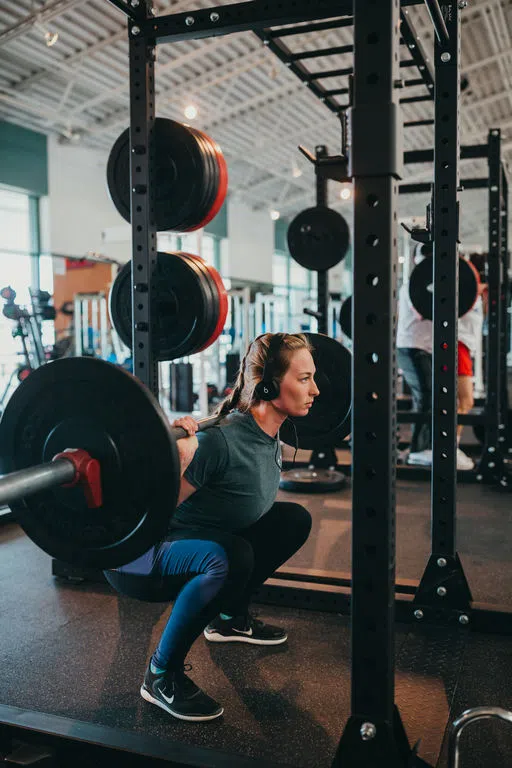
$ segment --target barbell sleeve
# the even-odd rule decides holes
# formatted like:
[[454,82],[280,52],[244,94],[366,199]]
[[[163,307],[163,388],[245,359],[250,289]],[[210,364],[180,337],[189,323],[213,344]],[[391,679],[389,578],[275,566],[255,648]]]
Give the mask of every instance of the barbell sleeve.
[[14,472],[0,477],[0,504],[4,505],[36,493],[73,482],[76,475],[75,465],[69,459],[57,459],[57,460]]
[[[202,431],[210,427],[214,426],[221,420],[221,416],[214,416],[202,419],[197,422],[198,426],[198,431]],[[171,431],[175,439],[178,440],[189,436],[188,432],[182,427],[171,427]]]
[[51,462],[20,470],[0,477],[0,505],[21,499],[42,491],[57,487],[74,487],[80,485],[84,493],[87,506],[92,509],[101,507],[103,503],[100,463],[85,450],[69,448],[55,455]]

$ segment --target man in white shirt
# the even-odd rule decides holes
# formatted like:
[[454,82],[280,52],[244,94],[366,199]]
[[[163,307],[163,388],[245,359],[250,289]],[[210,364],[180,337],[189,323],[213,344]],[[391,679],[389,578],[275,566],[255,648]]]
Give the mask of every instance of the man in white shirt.
[[[458,413],[467,413],[474,407],[474,376],[472,359],[476,355],[478,341],[482,334],[487,290],[487,284],[479,283],[479,295],[472,309],[459,319],[458,324]],[[457,468],[466,469],[474,469],[474,462],[458,447],[457,452],[458,462],[464,465]],[[457,442],[459,446],[463,425],[458,425],[457,430]]]
[[[432,321],[424,318],[416,311],[410,299],[408,280],[401,285],[398,300],[397,346],[397,362],[411,391],[413,411],[430,412],[432,407],[432,340],[433,330]],[[467,413],[473,406],[473,374],[470,353],[476,346],[476,334],[481,332],[481,322],[478,329],[479,318],[483,318],[480,298],[471,311],[459,319],[458,413]],[[407,464],[428,466],[432,464],[431,418],[427,422],[414,424]],[[474,462],[458,446],[457,451],[457,470],[469,470],[474,468]],[[414,260],[415,264],[432,255],[432,247],[428,244],[417,247],[417,254]],[[462,425],[457,428],[458,442],[462,431]]]
[[[410,299],[408,282],[404,282],[399,291],[398,304],[397,345],[397,362],[411,391],[413,411],[426,412],[431,411],[432,397],[432,321],[425,319],[415,310]],[[432,462],[431,419],[423,423],[414,423],[413,428],[408,463],[418,465],[429,466]]]

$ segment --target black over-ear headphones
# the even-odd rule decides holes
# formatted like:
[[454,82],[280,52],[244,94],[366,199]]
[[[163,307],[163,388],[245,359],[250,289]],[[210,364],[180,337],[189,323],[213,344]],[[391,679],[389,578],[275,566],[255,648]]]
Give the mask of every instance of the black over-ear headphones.
[[280,385],[278,380],[274,378],[275,366],[281,348],[284,340],[284,334],[273,334],[270,340],[262,375],[262,380],[255,386],[255,395],[257,399],[265,401],[270,401],[278,398],[280,391]]

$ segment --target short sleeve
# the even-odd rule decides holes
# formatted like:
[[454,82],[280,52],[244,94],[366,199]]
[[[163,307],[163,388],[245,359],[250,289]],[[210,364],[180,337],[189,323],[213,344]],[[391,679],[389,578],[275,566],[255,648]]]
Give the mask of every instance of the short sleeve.
[[219,477],[225,472],[228,464],[229,453],[225,438],[220,429],[214,427],[201,432],[197,433],[198,447],[191,462],[187,468],[184,474],[185,479],[197,489],[198,489]]

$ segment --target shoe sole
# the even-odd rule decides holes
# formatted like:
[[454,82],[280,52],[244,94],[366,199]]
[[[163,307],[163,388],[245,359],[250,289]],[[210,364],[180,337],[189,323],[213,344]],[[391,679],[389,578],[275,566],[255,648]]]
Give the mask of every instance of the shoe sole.
[[210,715],[201,715],[197,716],[189,715],[184,715],[173,710],[167,705],[152,696],[147,689],[146,690],[143,685],[140,690],[141,695],[144,700],[157,706],[174,717],[181,720],[195,722],[210,721],[219,717],[223,714],[224,710],[222,707],[220,712]]
[[216,642],[220,643],[225,642],[240,642],[257,645],[278,645],[287,641],[287,634],[282,638],[274,640],[261,640],[248,636],[225,636],[218,633],[208,633],[204,631],[204,635],[207,640],[211,642]]

